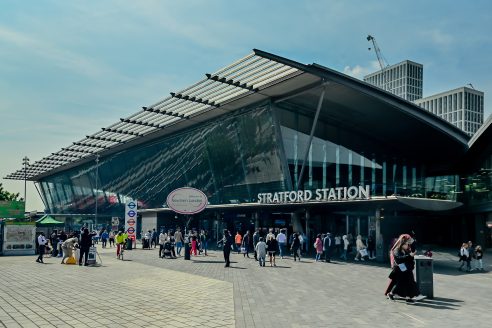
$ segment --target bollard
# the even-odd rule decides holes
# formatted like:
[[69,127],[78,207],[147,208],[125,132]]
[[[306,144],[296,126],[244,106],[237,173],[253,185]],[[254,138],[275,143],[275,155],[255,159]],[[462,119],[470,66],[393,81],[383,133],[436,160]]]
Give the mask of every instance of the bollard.
[[424,256],[415,256],[416,268],[416,282],[421,294],[425,296],[430,299],[434,298],[433,279],[433,262],[432,258]]

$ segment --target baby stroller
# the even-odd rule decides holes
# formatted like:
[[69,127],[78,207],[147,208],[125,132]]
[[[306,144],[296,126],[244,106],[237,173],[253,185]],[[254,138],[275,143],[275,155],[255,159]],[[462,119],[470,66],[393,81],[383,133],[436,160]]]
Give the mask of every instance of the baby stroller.
[[167,241],[164,243],[163,254],[162,258],[165,258],[167,255],[169,258],[173,258],[172,256],[171,247],[172,249],[171,242],[169,241]]

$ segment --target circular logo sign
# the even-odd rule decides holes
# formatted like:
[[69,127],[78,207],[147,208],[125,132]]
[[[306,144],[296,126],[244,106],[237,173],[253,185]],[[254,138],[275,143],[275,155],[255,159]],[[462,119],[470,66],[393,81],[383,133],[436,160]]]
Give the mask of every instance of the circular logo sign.
[[129,217],[134,217],[136,214],[136,212],[132,210],[131,210],[127,213]]
[[127,221],[128,225],[132,226],[135,225],[135,219],[128,219]]
[[168,196],[166,201],[169,208],[176,212],[180,214],[194,214],[198,213],[202,211],[206,208],[208,201],[207,196],[201,191],[197,189],[188,187],[174,189]]
[[135,229],[133,227],[129,227],[131,228],[128,228],[127,232],[130,234],[134,234],[135,233]]
[[133,202],[130,202],[127,204],[128,208],[133,209],[137,206],[136,205],[135,202],[131,201]]

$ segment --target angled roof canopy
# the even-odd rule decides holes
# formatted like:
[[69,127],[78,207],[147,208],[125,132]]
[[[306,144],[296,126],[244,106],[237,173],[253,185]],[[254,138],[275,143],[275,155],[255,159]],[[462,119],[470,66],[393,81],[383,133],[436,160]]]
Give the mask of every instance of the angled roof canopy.
[[401,107],[417,119],[422,120],[432,129],[436,129],[457,142],[466,144],[468,140],[465,134],[453,126],[417,106],[376,87],[316,64],[306,65],[255,49],[251,54],[213,73],[205,74],[205,78],[178,92],[171,92],[169,97],[143,108],[139,111],[74,143],[28,166],[8,175],[5,179],[32,180],[36,181],[44,177],[93,160],[99,155],[104,156],[141,143],[169,134],[251,104],[268,99],[281,100],[330,81],[347,85],[354,89],[394,104]]

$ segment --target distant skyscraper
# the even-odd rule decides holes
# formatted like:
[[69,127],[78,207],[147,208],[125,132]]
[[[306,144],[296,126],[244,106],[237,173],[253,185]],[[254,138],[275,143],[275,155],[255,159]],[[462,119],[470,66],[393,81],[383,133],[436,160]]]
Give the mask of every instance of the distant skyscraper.
[[412,101],[422,98],[423,82],[423,65],[409,60],[405,60],[397,64],[386,67],[383,72],[382,70],[370,74],[364,77],[364,81],[390,92],[407,100]]
[[483,123],[484,119],[484,93],[480,91],[466,87],[462,87],[453,90],[447,91],[420,99],[415,101],[416,104],[431,112],[458,127],[471,136],[478,130]]

